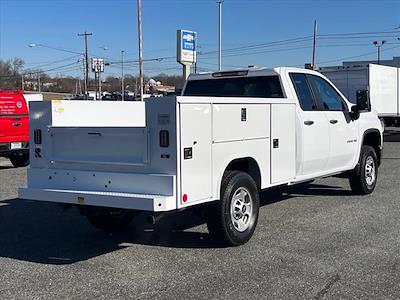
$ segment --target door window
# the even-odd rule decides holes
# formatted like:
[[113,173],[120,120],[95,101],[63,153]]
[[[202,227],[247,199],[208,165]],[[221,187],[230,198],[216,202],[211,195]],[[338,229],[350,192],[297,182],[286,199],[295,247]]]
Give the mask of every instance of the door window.
[[311,75],[307,75],[312,86],[314,90],[316,96],[323,110],[336,111],[342,111],[346,110],[346,106],[342,98],[334,88],[326,81],[322,78],[317,76]]
[[312,93],[306,77],[305,74],[297,73],[291,73],[290,75],[291,79],[296,91],[298,99],[299,99],[300,105],[303,111],[309,111],[316,110],[316,107]]

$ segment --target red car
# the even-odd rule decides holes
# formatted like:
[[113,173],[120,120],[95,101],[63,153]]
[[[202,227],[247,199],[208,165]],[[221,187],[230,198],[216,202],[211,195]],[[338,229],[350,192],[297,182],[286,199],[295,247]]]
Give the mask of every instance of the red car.
[[18,91],[0,89],[0,157],[9,158],[14,167],[21,167],[29,165],[29,119],[27,102],[24,97],[23,91],[18,90]]

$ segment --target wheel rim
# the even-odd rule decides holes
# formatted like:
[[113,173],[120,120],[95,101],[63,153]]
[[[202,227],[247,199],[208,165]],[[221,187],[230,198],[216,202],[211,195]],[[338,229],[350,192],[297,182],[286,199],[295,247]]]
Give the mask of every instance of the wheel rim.
[[253,215],[253,200],[251,195],[248,189],[244,187],[240,187],[234,192],[231,202],[231,206],[230,210],[231,216],[231,221],[235,229],[240,232],[243,232],[248,229],[252,221]]
[[374,184],[376,177],[375,164],[374,159],[370,156],[368,156],[366,160],[365,169],[365,176],[366,182],[368,186],[372,186]]

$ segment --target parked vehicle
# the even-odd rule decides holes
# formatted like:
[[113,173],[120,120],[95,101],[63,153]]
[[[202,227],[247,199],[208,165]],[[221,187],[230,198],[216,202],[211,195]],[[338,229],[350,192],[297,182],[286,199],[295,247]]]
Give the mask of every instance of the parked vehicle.
[[352,103],[356,103],[357,94],[367,90],[371,99],[371,107],[378,112],[378,116],[389,126],[400,126],[400,69],[395,67],[371,64],[365,66],[337,67],[328,67],[320,68],[321,73],[328,77]]
[[[14,167],[21,167],[29,164],[29,123],[28,108],[24,93],[21,90],[17,91],[0,89],[0,156],[10,159],[10,160]],[[28,96],[28,99],[33,98]]]
[[375,189],[382,152],[382,125],[375,112],[364,109],[368,99],[359,98],[357,106],[350,103],[334,85],[318,72],[294,68],[250,69],[190,76],[181,96],[150,98],[143,102],[113,102],[57,101],[33,104],[31,113],[32,127],[31,167],[28,171],[28,185],[19,190],[20,198],[78,205],[80,210],[95,227],[108,231],[124,228],[140,210],[153,212],[151,220],[156,221],[167,212],[174,212],[193,207],[206,221],[210,232],[227,245],[242,245],[250,239],[256,227],[260,206],[259,191],[306,182],[316,178],[337,175],[348,178],[353,192],[359,194],[370,194]]

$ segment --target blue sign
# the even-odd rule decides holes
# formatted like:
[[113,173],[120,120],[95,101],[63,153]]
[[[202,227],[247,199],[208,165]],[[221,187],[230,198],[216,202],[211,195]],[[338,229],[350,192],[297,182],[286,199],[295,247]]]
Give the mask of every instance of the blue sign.
[[196,39],[195,32],[189,31],[182,31],[182,50],[195,51],[196,44],[195,39]]

